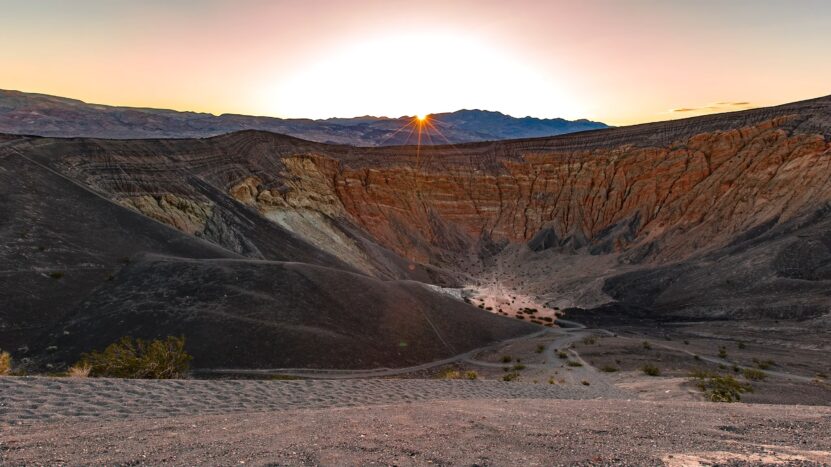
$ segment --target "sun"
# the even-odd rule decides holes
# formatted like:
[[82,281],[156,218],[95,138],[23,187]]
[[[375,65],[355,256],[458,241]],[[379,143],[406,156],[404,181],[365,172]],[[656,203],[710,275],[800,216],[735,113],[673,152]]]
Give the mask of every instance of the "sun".
[[425,114],[418,114],[417,113],[416,118],[419,122],[423,122],[427,120],[427,115]]

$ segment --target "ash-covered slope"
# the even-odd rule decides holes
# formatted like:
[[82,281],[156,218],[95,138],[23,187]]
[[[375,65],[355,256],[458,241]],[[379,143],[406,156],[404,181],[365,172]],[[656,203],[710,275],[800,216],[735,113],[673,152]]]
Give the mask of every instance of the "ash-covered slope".
[[[416,143],[418,136],[413,130],[413,117],[388,118],[378,117],[333,118],[324,120],[292,119],[226,114],[216,116],[211,114],[146,108],[120,107],[92,104],[73,99],[15,91],[0,90],[0,133],[62,137],[89,137],[119,139],[134,138],[191,138],[208,137],[240,130],[260,130],[289,135],[313,141],[362,146],[372,146]],[[463,110],[455,112],[431,115],[431,125],[424,125],[422,137],[425,142],[454,143],[557,135],[607,127],[602,123],[583,119],[574,121],[559,119],[516,118],[499,113],[476,110]]]

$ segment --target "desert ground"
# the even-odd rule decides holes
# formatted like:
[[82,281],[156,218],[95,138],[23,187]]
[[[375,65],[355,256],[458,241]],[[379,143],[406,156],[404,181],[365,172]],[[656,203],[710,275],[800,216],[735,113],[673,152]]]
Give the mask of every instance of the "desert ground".
[[[401,369],[353,370],[219,370],[195,375],[202,379],[152,381],[96,378],[0,377],[0,419],[2,464],[192,464],[305,465],[315,464],[450,465],[559,465],[825,465],[831,462],[831,385],[825,380],[829,363],[818,355],[827,351],[820,335],[806,337],[801,346],[792,346],[793,340],[758,342],[766,332],[765,324],[688,323],[676,326],[591,328],[564,319],[555,328],[541,327],[538,332],[430,364]],[[761,381],[751,381],[754,391],[742,395],[742,403],[708,403],[691,374],[698,369],[742,376],[742,368],[753,368],[762,358],[773,361]],[[641,369],[647,362],[660,368],[659,376],[647,376]],[[728,347],[728,357],[718,357],[721,347]],[[741,336],[741,350],[734,336]]]

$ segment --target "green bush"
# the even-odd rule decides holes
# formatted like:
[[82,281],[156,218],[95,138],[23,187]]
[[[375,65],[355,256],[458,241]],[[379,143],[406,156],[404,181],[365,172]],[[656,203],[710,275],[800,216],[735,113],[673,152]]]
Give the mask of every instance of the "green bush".
[[440,372],[438,376],[441,379],[460,379],[462,375],[461,372],[453,368],[447,368]]
[[0,351],[0,376],[8,375],[11,371],[12,361],[11,355],[7,352],[3,351]]
[[775,365],[774,361],[770,359],[764,360],[761,361],[755,358],[754,357],[753,362],[756,366],[758,368],[762,370],[766,370],[767,369],[774,365]]
[[83,355],[78,365],[85,365],[90,367],[90,376],[139,379],[169,379],[186,377],[189,369],[189,363],[192,358],[185,350],[185,337],[168,336],[164,341],[160,339],[149,341],[124,337],[117,342],[110,345],[102,352],[94,351]]
[[750,368],[743,369],[743,376],[747,379],[753,381],[760,381],[766,378],[767,374],[762,370]]
[[647,364],[642,367],[642,369],[643,373],[649,376],[659,376],[660,374],[660,369],[656,366],[651,364]]
[[466,379],[471,380],[476,380],[478,377],[478,373],[475,371],[466,371],[464,375]]
[[502,380],[508,382],[512,381],[518,378],[519,374],[516,372],[512,372],[503,376]]
[[722,375],[706,374],[698,377],[699,381],[696,385],[704,392],[707,399],[713,402],[736,402],[741,400],[741,394],[748,392],[752,392],[752,385],[738,382],[732,375]]

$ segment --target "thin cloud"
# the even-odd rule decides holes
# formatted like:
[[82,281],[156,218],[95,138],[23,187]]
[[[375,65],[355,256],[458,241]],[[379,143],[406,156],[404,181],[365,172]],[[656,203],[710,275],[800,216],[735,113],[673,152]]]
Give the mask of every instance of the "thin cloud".
[[726,102],[719,102],[705,106],[699,107],[683,107],[671,109],[670,112],[675,113],[709,112],[715,111],[730,110],[737,107],[747,107],[751,105],[751,103],[746,101],[740,101],[730,102],[724,101]]

